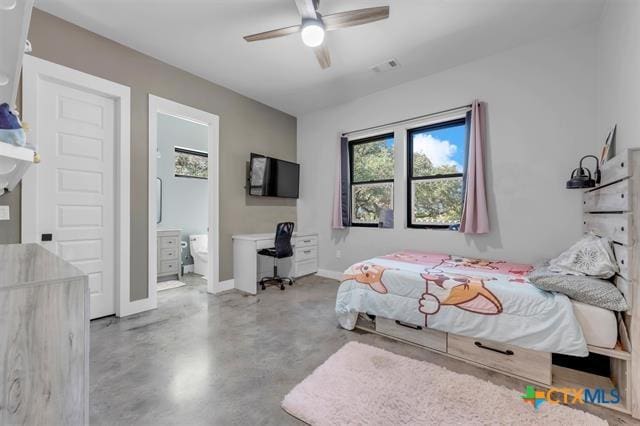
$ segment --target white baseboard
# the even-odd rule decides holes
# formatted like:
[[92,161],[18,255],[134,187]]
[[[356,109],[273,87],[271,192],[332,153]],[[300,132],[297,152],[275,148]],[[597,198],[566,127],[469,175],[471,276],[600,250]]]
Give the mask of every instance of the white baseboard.
[[220,291],[225,291],[230,290],[235,288],[234,281],[234,279],[228,279],[230,280],[222,281],[219,283],[220,289]]
[[316,274],[319,276],[336,280],[340,281],[341,279],[342,281],[343,274],[342,272],[323,269],[319,269]]
[[124,306],[120,306],[119,312],[116,313],[116,316],[120,317],[124,317],[146,311],[152,310],[157,308],[157,300],[154,298],[147,298],[125,303]]

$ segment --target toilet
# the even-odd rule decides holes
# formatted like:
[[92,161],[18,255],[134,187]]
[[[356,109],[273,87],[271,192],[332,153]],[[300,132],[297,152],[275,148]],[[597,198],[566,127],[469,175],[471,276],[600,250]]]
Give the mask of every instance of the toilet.
[[201,275],[206,279],[207,278],[208,252],[208,234],[202,234],[200,235],[190,235],[189,239],[190,243],[190,251],[194,261],[194,273]]

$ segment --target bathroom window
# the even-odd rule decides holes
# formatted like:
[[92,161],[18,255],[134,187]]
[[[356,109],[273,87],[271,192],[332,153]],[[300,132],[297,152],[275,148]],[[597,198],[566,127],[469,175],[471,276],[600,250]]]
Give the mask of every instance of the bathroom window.
[[181,177],[205,179],[208,179],[208,154],[207,152],[175,146],[175,162],[174,173],[176,177]]

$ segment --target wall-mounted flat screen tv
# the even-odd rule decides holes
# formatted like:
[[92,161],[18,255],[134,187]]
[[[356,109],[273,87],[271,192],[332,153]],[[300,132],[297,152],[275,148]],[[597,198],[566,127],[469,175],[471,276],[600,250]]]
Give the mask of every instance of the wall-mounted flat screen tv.
[[299,194],[299,164],[273,158],[258,154],[251,153],[250,161],[249,194],[255,196],[279,197],[288,198],[298,198]]

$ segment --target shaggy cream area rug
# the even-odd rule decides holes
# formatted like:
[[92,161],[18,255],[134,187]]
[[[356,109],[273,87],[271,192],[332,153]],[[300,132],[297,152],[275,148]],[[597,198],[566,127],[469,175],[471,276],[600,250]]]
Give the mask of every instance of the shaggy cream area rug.
[[459,374],[429,363],[408,358],[374,347],[351,341],[344,346],[291,391],[283,400],[282,407],[291,415],[311,425],[495,425],[499,424],[536,425],[606,425],[607,422],[593,415],[567,406],[543,403],[536,412],[531,404],[524,403],[519,392],[467,375]]

